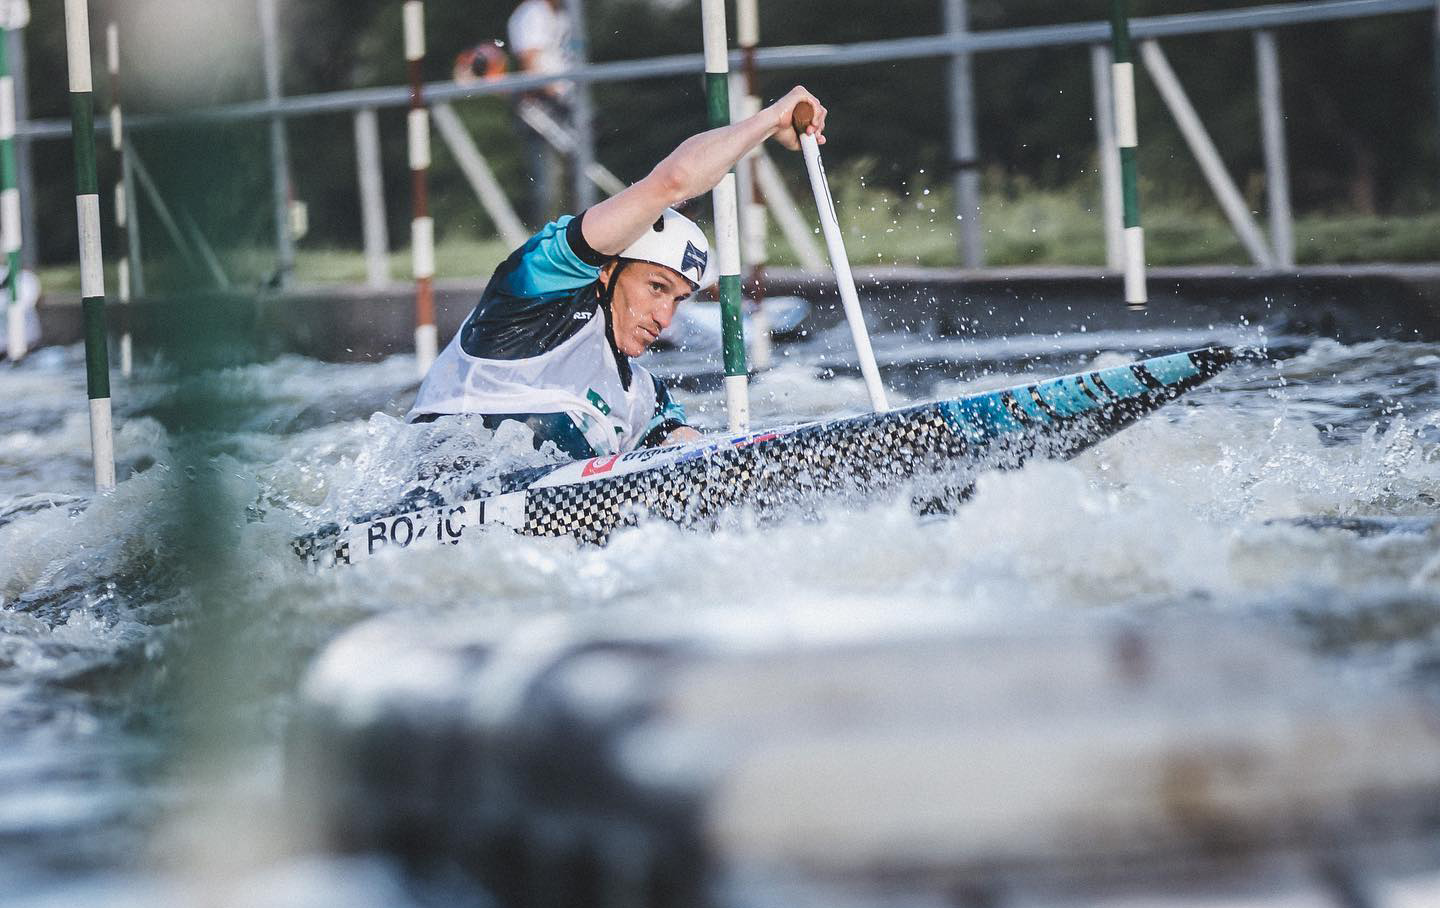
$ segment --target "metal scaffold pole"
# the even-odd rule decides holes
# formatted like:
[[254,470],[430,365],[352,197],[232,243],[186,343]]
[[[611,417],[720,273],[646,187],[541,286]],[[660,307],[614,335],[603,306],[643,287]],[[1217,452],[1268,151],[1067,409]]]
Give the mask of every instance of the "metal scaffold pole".
[[[722,179],[712,192],[715,223],[717,261],[719,274],[718,292],[721,309],[727,411],[730,431],[741,432],[749,430],[748,376],[742,318],[738,218],[738,198],[736,174],[732,168]],[[701,0],[707,102],[710,127],[715,128],[730,124],[728,48],[724,0]]]
[[1111,0],[1112,74],[1117,140],[1121,164],[1124,217],[1125,259],[1125,296],[1127,303],[1134,307],[1144,306],[1148,300],[1145,273],[1145,246],[1140,214],[1137,159],[1138,135],[1134,86],[1134,69],[1128,19],[1128,0]]
[[24,358],[28,347],[24,314],[21,298],[21,216],[15,148],[15,82],[10,69],[8,49],[8,32],[23,26],[29,10],[22,4],[9,3],[3,10],[5,35],[0,36],[0,245],[6,258],[7,269],[2,283],[6,314],[7,354],[12,363]]
[[129,305],[131,298],[130,263],[128,233],[129,213],[125,177],[123,113],[120,98],[119,53],[118,24],[111,22],[106,28],[107,68],[110,80],[110,111],[111,145],[120,163],[119,172],[113,195],[115,220],[120,251],[117,264],[117,289],[121,307],[120,372],[125,378],[131,375],[133,364],[133,345],[129,322]]
[[[961,259],[966,268],[978,268],[984,265],[984,247],[980,216],[980,179],[972,65],[972,54],[960,50],[952,56],[949,66],[950,130],[956,214],[958,219]],[[945,0],[943,8],[946,34],[957,37],[969,34],[967,0]]]
[[354,114],[354,123],[357,157],[357,167],[367,279],[367,285],[376,288],[387,286],[390,279],[389,254],[389,239],[386,221],[380,139],[377,110],[365,107]]
[[1123,272],[1125,259],[1124,248],[1123,199],[1121,185],[1120,166],[1116,136],[1113,95],[1111,80],[1111,57],[1109,48],[1101,43],[1090,46],[1098,154],[1098,167],[1101,185],[1102,214],[1104,226],[1107,268],[1116,272]]
[[424,377],[437,355],[438,346],[433,294],[433,279],[435,271],[434,225],[428,209],[428,172],[431,161],[429,114],[423,99],[423,60],[425,55],[424,4],[421,0],[407,0],[403,7],[404,49],[410,82],[410,102],[407,137],[412,183],[413,214],[411,243],[413,276],[416,282],[416,315],[415,344],[418,373]]
[[88,392],[95,487],[101,491],[114,488],[115,482],[108,353],[106,345],[105,299],[100,227],[100,211],[93,128],[94,109],[87,0],[65,0],[68,72],[77,192],[76,201],[80,255],[82,306],[84,320]]
[[1238,187],[1228,173],[1218,151],[1158,43],[1152,39],[1141,43],[1141,55],[1157,89],[1175,119],[1180,131],[1242,245],[1257,264],[1267,268],[1274,268],[1274,258]]
[[[592,89],[589,81],[575,84],[573,106],[575,141],[573,155],[572,179],[576,212],[592,206],[596,199],[594,188],[589,176],[595,161],[593,125],[593,110]],[[583,66],[588,62],[588,45],[583,0],[566,0],[566,8],[570,24],[570,48],[571,56],[576,65]]]
[[1271,239],[1276,265],[1287,268],[1295,265],[1293,219],[1290,197],[1279,58],[1274,35],[1271,31],[1257,31],[1254,35],[1258,80],[1259,104],[1261,113],[1263,149],[1266,167],[1266,183]]
[[[293,274],[294,264],[294,242],[290,227],[290,176],[288,162],[288,149],[284,120],[275,115],[270,121],[271,157],[273,201],[278,261],[276,281],[279,288],[288,285]],[[276,103],[281,97],[280,55],[278,47],[279,33],[275,0],[260,0],[260,16],[264,71],[267,99]]]
[[[768,310],[763,305],[765,290],[765,267],[767,259],[767,229],[766,210],[758,184],[758,168],[761,151],[758,147],[744,156],[737,169],[741,238],[742,264],[749,267],[749,288],[755,307],[752,314],[749,352],[756,369],[762,370],[770,368],[772,355]],[[751,117],[761,109],[756,82],[755,52],[759,42],[759,19],[758,0],[738,0],[736,17],[737,41],[742,53],[742,89],[736,108],[741,117]]]
[[1432,87],[1433,97],[1436,106],[1437,120],[1437,126],[1440,126],[1440,0],[1436,0],[1432,32],[1432,53],[1434,78]]
[[[32,201],[34,197],[33,173],[30,163],[32,155],[32,139],[19,135],[16,144],[16,150],[21,211],[23,245],[22,262],[25,267],[35,269],[37,262],[35,249],[38,235],[36,211]],[[17,133],[22,132],[29,120],[28,81],[26,70],[25,30],[16,28],[5,35],[10,69],[14,84]]]

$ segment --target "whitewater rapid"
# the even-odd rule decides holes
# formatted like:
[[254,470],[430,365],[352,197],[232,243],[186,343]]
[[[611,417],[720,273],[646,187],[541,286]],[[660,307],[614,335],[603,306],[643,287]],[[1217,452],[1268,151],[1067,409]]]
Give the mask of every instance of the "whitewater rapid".
[[[543,615],[595,615],[619,628],[690,613],[776,618],[795,637],[884,634],[919,626],[1007,629],[1117,620],[1152,625],[1219,612],[1279,630],[1332,657],[1336,670],[1362,684],[1438,686],[1440,646],[1440,533],[1415,521],[1403,533],[1296,526],[1298,517],[1440,519],[1440,344],[1277,339],[1246,335],[1247,355],[1219,378],[1074,460],[981,476],[973,499],[949,518],[917,518],[906,496],[761,525],[743,509],[727,516],[713,534],[652,522],[620,533],[605,549],[491,531],[467,542],[465,558],[440,550],[398,551],[347,569],[307,574],[288,548],[291,536],[389,502],[421,466],[470,457],[495,473],[546,462],[522,431],[402,423],[416,384],[413,359],[402,355],[374,364],[328,364],[293,356],[186,377],[155,359],[115,386],[119,488],[100,497],[91,493],[82,352],[77,348],[41,350],[18,366],[0,365],[0,875],[30,894],[164,866],[155,846],[196,798],[189,754],[213,752],[216,740],[254,766],[269,767],[301,674],[318,647],[369,615],[482,622],[497,634]],[[876,340],[893,406],[969,393],[1233,337],[1091,334],[1001,342]],[[793,346],[751,388],[757,427],[863,411],[866,393],[855,369],[824,337]],[[718,430],[725,420],[718,380],[688,380],[681,395],[697,425]],[[713,353],[681,350],[654,356],[651,368],[662,376],[715,368]],[[264,793],[275,775],[262,767],[252,783]]]

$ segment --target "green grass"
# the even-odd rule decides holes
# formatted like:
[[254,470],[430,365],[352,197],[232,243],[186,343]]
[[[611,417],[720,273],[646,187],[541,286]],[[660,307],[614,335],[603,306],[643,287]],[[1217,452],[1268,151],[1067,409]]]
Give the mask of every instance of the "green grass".
[[[477,238],[461,236],[439,241],[436,250],[437,277],[486,279],[511,250],[499,238]],[[367,277],[364,256],[360,250],[302,246],[296,249],[295,277],[297,283],[305,285],[363,284]],[[257,248],[227,251],[220,259],[233,288],[258,288],[270,278],[276,265],[273,250]],[[207,272],[197,273],[178,260],[146,261],[147,290],[160,290],[180,286],[213,286]],[[37,272],[46,293],[78,294],[80,289],[79,271],[75,263],[41,266]],[[391,279],[402,283],[410,280],[411,262],[408,249],[390,253],[389,262]],[[111,263],[106,266],[106,292],[113,296],[118,285],[115,265]]]
[[[957,266],[957,228],[948,188],[915,186],[906,195],[861,187],[857,181],[831,181],[840,190],[836,203],[852,264],[862,271],[865,266]],[[1105,251],[1098,204],[1087,192],[1024,190],[985,196],[981,210],[987,266],[1104,265]],[[1352,214],[1308,215],[1295,219],[1296,259],[1301,264],[1440,261],[1440,212],[1412,215],[1369,216]],[[1147,207],[1143,214],[1150,265],[1250,264],[1228,223],[1214,205],[1172,203]],[[439,279],[485,279],[510,250],[499,238],[453,233],[437,242],[436,265]],[[366,280],[365,263],[361,250],[312,247],[302,242],[296,250],[296,280],[303,285],[361,284]],[[265,247],[226,252],[223,265],[236,288],[258,288],[275,269],[273,252]],[[209,280],[179,263],[162,259],[145,263],[148,286],[151,291]],[[75,264],[43,266],[38,274],[47,293],[79,294],[79,276]],[[793,266],[797,259],[772,224],[772,264]],[[409,281],[410,261],[408,249],[390,255],[390,273],[395,281]],[[113,297],[116,280],[113,265],[107,268],[107,289]]]
[[[986,265],[998,266],[1104,265],[1105,247],[1098,200],[1081,190],[1045,191],[1030,189],[1009,194],[989,194],[982,200],[981,214]],[[853,264],[949,266],[960,264],[957,248],[959,227],[954,218],[949,188],[918,187],[904,195],[864,189],[842,191],[836,201]],[[1439,212],[1413,215],[1370,216],[1350,214],[1301,216],[1294,223],[1296,261],[1302,264],[1440,261],[1440,216]],[[1250,260],[1223,214],[1214,205],[1172,203],[1148,206],[1142,211],[1150,265],[1250,264]],[[779,248],[776,262],[793,263],[789,248]],[[1256,216],[1263,232],[1268,226],[1262,216]]]

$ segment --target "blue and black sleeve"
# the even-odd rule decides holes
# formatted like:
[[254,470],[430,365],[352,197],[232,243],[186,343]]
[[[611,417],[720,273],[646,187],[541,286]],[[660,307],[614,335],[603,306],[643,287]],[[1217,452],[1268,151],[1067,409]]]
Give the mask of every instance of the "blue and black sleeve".
[[646,431],[637,447],[653,447],[661,445],[669,434],[679,428],[687,427],[686,414],[683,406],[672,399],[664,382],[658,378],[653,378],[655,390],[656,406],[654,414],[646,427]]
[[583,328],[596,307],[596,282],[607,257],[597,252],[585,241],[581,227],[583,216],[563,217],[547,225],[507,258],[496,270],[476,307],[461,329],[461,348],[472,356],[491,359],[519,359],[537,356],[551,350]]

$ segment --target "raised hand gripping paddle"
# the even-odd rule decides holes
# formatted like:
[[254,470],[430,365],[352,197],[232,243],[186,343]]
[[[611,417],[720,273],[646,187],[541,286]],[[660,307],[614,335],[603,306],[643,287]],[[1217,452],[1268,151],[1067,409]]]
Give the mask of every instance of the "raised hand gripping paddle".
[[798,136],[820,218],[823,233],[845,313],[857,351],[860,366],[873,409],[878,413],[889,409],[863,316],[816,138],[807,132],[813,119],[814,109],[810,102],[802,101],[795,106],[792,116],[792,124]]

